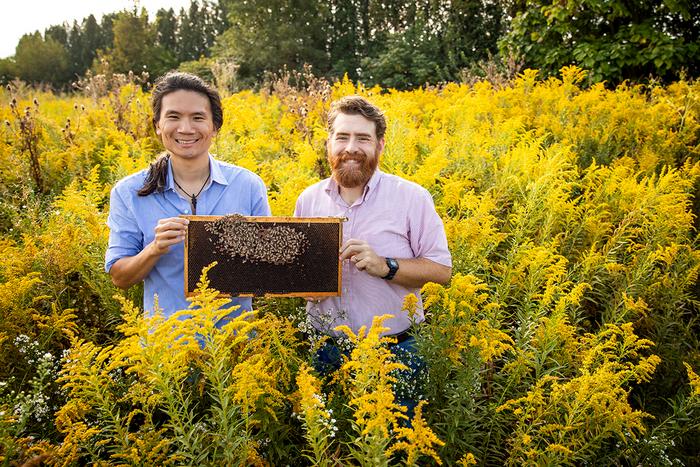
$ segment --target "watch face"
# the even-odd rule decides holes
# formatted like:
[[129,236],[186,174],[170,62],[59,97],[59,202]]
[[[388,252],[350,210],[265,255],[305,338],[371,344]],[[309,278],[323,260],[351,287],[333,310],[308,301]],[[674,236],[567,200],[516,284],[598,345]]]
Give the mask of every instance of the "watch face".
[[394,276],[399,268],[399,266],[397,260],[393,258],[386,258],[386,263],[389,268],[388,274],[383,278],[390,281]]
[[389,266],[392,272],[396,272],[398,269],[398,261],[393,258],[389,258],[388,263]]

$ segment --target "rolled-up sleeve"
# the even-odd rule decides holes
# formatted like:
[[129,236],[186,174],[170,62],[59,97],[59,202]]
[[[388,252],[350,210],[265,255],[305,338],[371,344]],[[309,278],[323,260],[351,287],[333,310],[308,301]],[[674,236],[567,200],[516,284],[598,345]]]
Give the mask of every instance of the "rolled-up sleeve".
[[121,258],[137,255],[143,248],[143,235],[133,214],[132,208],[128,205],[120,191],[120,186],[119,184],[112,189],[110,199],[110,210],[107,223],[110,230],[109,243],[105,257],[105,271],[109,272],[113,264]]
[[427,190],[421,189],[418,193],[409,218],[409,236],[411,247],[416,257],[421,258],[425,258],[440,264],[451,267],[452,263],[451,255],[448,249],[447,240],[443,222],[436,211],[432,197]]

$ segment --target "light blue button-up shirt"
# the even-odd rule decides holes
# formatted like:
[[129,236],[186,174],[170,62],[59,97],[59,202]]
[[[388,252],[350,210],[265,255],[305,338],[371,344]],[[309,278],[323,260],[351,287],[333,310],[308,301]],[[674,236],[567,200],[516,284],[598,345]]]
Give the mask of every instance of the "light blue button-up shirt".
[[[108,273],[113,264],[121,258],[136,255],[155,238],[154,229],[160,219],[192,214],[190,201],[179,195],[173,182],[172,169],[169,160],[167,186],[163,193],[155,192],[147,196],[138,196],[137,191],[143,186],[148,170],[143,170],[119,181],[111,190],[110,211],[107,223],[110,229],[110,238],[105,260],[105,269]],[[210,155],[210,181],[197,198],[197,215],[221,215],[236,214],[256,216],[269,216],[270,212],[265,185],[261,178],[247,169],[216,160]],[[184,242],[170,247],[170,251],[162,256],[144,280],[144,309],[149,316],[154,311],[154,295],[158,296],[158,305],[166,317],[179,310],[188,309],[189,303],[184,296]],[[248,298],[237,298],[228,306],[241,305],[233,315],[252,309],[252,300]]]

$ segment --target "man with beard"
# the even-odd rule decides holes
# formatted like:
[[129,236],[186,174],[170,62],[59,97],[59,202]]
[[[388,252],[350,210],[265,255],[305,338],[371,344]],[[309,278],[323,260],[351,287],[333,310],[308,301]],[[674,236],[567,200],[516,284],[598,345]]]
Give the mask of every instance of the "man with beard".
[[[342,296],[308,301],[307,310],[311,321],[318,331],[333,335],[332,330],[339,325],[348,325],[356,334],[361,326],[370,327],[375,316],[390,314],[395,317],[384,322],[389,334],[397,340],[393,352],[413,354],[414,341],[411,335],[411,324],[423,322],[423,310],[419,290],[427,282],[447,283],[451,275],[451,260],[443,224],[436,211],[430,193],[417,184],[378,170],[378,162],[385,145],[386,120],[381,110],[360,96],[347,96],[333,103],[328,116],[327,156],[332,170],[332,176],[306,189],[297,200],[295,214],[300,217],[335,216],[348,218],[343,227],[343,243],[340,253],[342,264]],[[323,371],[340,365],[340,351],[334,346],[328,346],[318,354]],[[414,316],[402,309],[404,299],[409,293],[417,296],[417,305]],[[410,399],[412,395],[404,395],[401,399]]]

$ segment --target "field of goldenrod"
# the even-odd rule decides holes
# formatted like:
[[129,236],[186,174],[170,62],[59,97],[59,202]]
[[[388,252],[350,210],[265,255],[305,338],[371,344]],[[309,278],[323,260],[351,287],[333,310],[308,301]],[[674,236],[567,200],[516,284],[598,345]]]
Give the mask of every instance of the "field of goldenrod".
[[429,320],[417,332],[418,347],[427,367],[419,382],[422,402],[409,426],[397,403],[402,367],[386,349],[381,319],[359,335],[347,333],[348,359],[339,371],[324,378],[312,370],[311,357],[324,338],[309,330],[300,299],[258,299],[255,312],[218,329],[212,325],[222,303],[203,277],[195,303],[203,309],[189,320],[145,318],[137,308],[139,290],[119,293],[103,270],[109,191],[115,181],[146,166],[161,149],[151,129],[149,95],[127,78],[93,79],[79,95],[64,97],[12,85],[0,92],[0,336],[0,457],[5,465],[30,460],[55,465],[344,465],[433,464],[464,465],[691,465],[700,463],[700,346],[697,222],[700,167],[700,83],[581,88],[582,70],[565,67],[560,79],[539,80],[530,69],[502,88],[485,82],[399,92],[312,79],[300,88],[281,78],[262,92],[245,91],[225,97],[225,123],[211,152],[260,174],[268,186],[273,215],[290,215],[299,192],[328,173],[323,150],[325,113],[332,98],[361,92],[387,111],[387,146],[380,167],[419,183],[430,191],[445,223],[455,267],[450,286],[426,285],[423,290]]

